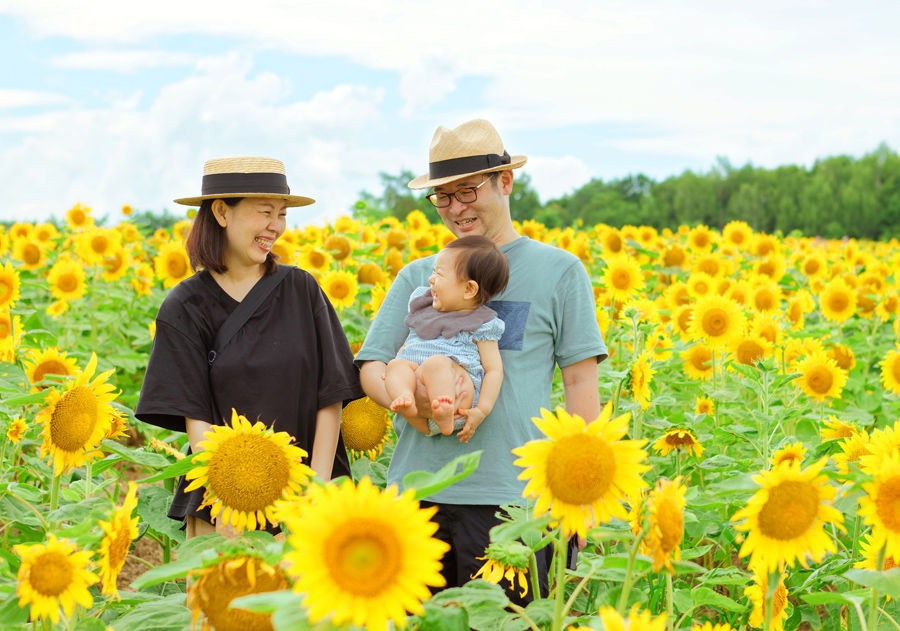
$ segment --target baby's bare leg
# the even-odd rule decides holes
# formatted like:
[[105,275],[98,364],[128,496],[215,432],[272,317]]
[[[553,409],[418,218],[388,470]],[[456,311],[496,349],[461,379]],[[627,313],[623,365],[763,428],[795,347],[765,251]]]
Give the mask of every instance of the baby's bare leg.
[[427,389],[432,401],[433,419],[443,435],[450,435],[453,431],[453,420],[456,410],[455,401],[457,374],[454,367],[459,365],[447,356],[436,355],[429,358],[422,363],[418,372]]
[[419,415],[415,404],[414,393],[416,385],[416,370],[420,367],[416,363],[403,359],[395,358],[388,363],[385,374],[385,388],[388,394],[392,399],[391,410],[400,414],[408,420]]

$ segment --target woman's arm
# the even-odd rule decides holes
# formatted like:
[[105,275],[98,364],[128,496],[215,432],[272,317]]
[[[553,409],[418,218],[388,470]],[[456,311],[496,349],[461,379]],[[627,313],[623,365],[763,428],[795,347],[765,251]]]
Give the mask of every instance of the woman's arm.
[[337,448],[340,432],[342,402],[337,402],[324,408],[318,410],[316,418],[316,428],[310,463],[310,468],[323,480],[327,482],[331,480],[335,453]]
[[466,410],[459,410],[459,413],[467,418],[465,425],[458,435],[462,442],[468,442],[477,427],[492,410],[498,397],[503,380],[503,368],[498,342],[494,340],[482,340],[476,342],[483,367],[485,371],[477,406]]
[[186,432],[188,436],[192,452],[195,453],[203,450],[198,444],[206,440],[205,433],[212,430],[212,425],[207,422],[195,419],[185,417],[186,425]]

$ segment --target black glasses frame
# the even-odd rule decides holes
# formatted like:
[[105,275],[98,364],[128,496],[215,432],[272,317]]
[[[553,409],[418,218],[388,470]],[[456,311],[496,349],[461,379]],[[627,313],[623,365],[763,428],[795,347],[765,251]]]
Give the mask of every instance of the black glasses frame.
[[[433,193],[426,196],[426,199],[436,208],[445,208],[451,205],[450,196],[455,197],[460,203],[467,204],[477,201],[477,190],[489,181],[495,174],[487,174],[484,181],[478,185],[473,187],[464,187],[451,194]],[[460,193],[468,194],[470,191],[473,196],[472,200],[466,201],[460,198]],[[437,201],[439,197],[446,198],[446,203],[439,205]]]

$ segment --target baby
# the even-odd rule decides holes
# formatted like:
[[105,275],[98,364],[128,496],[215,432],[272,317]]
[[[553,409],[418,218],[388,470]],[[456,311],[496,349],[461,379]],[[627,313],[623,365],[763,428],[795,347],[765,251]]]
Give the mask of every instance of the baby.
[[[457,430],[461,442],[468,442],[477,427],[491,411],[498,397],[503,378],[502,364],[498,343],[504,331],[504,323],[485,304],[506,287],[510,274],[505,256],[487,236],[469,236],[452,241],[438,253],[428,287],[417,288],[410,297],[409,314],[404,321],[410,328],[409,336],[395,359],[389,361],[385,376],[385,387],[392,400],[391,409],[400,414],[415,428],[427,435],[448,435]],[[418,416],[414,395],[418,376],[432,401],[433,420]],[[456,400],[456,382],[463,377],[463,391],[469,393],[460,401]],[[457,413],[463,417],[454,422]]]

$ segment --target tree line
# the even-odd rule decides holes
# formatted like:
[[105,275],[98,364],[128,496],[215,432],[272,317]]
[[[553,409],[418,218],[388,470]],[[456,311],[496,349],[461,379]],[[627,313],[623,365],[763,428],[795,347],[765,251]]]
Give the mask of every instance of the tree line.
[[[706,173],[695,173],[690,171],[658,181],[641,174],[606,181],[594,179],[572,193],[541,203],[527,174],[516,174],[510,212],[515,220],[538,220],[549,227],[590,226],[601,223],[619,227],[628,224],[673,229],[682,224],[693,226],[702,224],[719,229],[732,220],[746,221],[755,231],[833,238],[849,237],[887,240],[900,235],[900,156],[884,144],[857,160],[846,155],[817,160],[810,168],[791,165],[768,169],[748,165],[736,169],[723,157]],[[355,211],[357,216],[374,219],[390,215],[402,219],[414,209],[422,210],[432,222],[439,221],[437,213],[423,195],[407,188],[405,184],[415,176],[410,171],[397,175],[381,174],[383,190],[379,195],[362,192]]]

